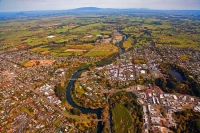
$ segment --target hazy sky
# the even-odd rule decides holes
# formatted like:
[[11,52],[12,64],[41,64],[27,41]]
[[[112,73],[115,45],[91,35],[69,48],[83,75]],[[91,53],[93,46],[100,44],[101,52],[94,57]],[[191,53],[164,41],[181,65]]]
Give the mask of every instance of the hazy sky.
[[91,7],[112,8],[141,8],[160,9],[164,9],[171,10],[169,9],[186,10],[190,9],[195,10],[200,10],[200,0],[0,0],[0,12],[11,11],[20,11],[41,10],[59,10],[76,8],[81,7]]

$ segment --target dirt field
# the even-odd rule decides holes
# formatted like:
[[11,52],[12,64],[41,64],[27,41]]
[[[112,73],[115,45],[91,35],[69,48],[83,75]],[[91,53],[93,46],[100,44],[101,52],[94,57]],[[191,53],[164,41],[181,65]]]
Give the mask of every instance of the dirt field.
[[83,52],[88,50],[80,49],[68,49],[64,51],[67,52]]
[[44,55],[45,54],[51,53],[50,52],[50,51],[44,51],[40,53]]
[[27,48],[29,46],[25,44],[21,44],[16,47],[16,48],[20,49]]
[[118,40],[122,40],[123,38],[123,36],[122,35],[118,35],[117,37],[116,35],[114,39]]
[[31,60],[27,62],[24,66],[26,67],[30,67],[38,65],[45,65],[43,66],[48,65],[54,64],[52,63],[56,61],[54,60]]

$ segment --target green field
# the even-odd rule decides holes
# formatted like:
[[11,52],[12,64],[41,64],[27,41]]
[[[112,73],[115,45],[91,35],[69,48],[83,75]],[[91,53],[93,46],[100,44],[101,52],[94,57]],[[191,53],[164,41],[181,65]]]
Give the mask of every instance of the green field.
[[[197,34],[199,34],[199,28],[200,27],[195,24],[200,22],[199,21],[195,21],[188,19],[187,20],[180,18],[179,17],[178,22],[173,21],[173,20],[168,18],[167,20],[159,19],[160,18],[149,17],[143,18],[143,19],[139,17],[134,17],[136,18],[129,18],[129,21],[126,26],[124,26],[123,32],[132,36],[136,37],[137,41],[136,45],[149,44],[151,40],[154,40],[156,46],[162,46],[162,45],[178,47],[188,47],[199,48],[200,46],[199,40],[200,38]],[[125,46],[125,47],[129,47],[131,45],[127,42],[126,41]]]
[[114,126],[114,129],[116,133],[128,133],[128,129],[132,126],[132,119],[130,115],[130,113],[126,107],[122,104],[117,104],[119,105],[116,105],[112,111]]
[[77,95],[81,96],[81,95],[85,94],[86,91],[84,89],[80,84],[79,82],[75,82],[74,87],[75,85],[75,90]]
[[118,52],[118,48],[114,45],[109,43],[105,44],[103,44],[95,46],[94,49],[93,49],[84,55],[85,56],[98,56],[105,57],[113,54]]
[[133,47],[133,39],[129,37],[130,38],[126,39],[128,40],[123,43],[123,47],[126,49],[128,49],[132,47]]
[[[145,44],[151,44],[152,41],[154,41],[156,46],[190,47],[197,49],[200,49],[200,35],[200,29],[199,27],[200,21],[194,17],[189,18],[185,19],[181,17],[177,17],[175,22],[174,18],[168,17],[166,16],[160,17],[149,15],[141,15],[141,17],[132,16],[114,15],[109,15],[103,17],[99,15],[87,15],[87,14],[83,16],[61,16],[43,17],[39,19],[30,19],[26,18],[22,19],[0,21],[0,50],[10,49],[13,48],[20,49],[24,46],[35,46],[29,50],[43,54],[51,54],[57,56],[83,55],[86,56],[107,56],[111,54],[116,53],[116,48],[103,50],[99,44],[102,44],[101,41],[103,35],[108,35],[112,40],[113,34],[113,30],[118,30],[120,26],[120,28],[123,33],[128,35],[128,38],[123,44],[126,50],[134,46],[132,45],[139,46]],[[65,53],[65,49],[80,49],[87,50],[87,52],[69,52]],[[46,38],[51,35],[55,36],[52,38]],[[18,46],[22,45],[22,47]],[[186,59],[185,57],[182,58]]]

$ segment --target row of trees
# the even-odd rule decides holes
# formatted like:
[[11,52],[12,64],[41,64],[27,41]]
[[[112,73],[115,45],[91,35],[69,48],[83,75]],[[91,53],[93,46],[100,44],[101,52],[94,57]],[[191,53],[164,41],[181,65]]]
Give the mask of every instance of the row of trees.
[[59,84],[55,86],[54,91],[56,95],[61,101],[65,101],[66,99],[66,89],[62,86],[60,85],[62,84]]
[[175,112],[173,115],[174,119],[176,120],[178,124],[177,128],[172,128],[172,130],[176,133],[199,133],[200,131],[200,114],[199,112],[195,112],[191,109],[188,109],[184,110],[180,112]]

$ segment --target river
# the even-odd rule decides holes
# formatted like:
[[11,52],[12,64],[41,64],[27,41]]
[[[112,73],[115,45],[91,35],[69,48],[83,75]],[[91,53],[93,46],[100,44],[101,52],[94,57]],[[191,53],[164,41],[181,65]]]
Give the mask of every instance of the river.
[[[101,118],[102,109],[101,108],[95,109],[81,107],[76,104],[73,100],[70,94],[70,89],[73,88],[74,82],[75,82],[74,78],[75,79],[81,74],[82,70],[79,70],[73,74],[71,78],[72,79],[74,80],[70,80],[66,89],[67,100],[70,105],[74,108],[75,108],[79,109],[82,113],[86,114],[89,113],[96,114],[98,118],[98,119],[102,119]],[[97,133],[101,133],[103,129],[103,126],[101,121],[98,122]]]
[[[70,105],[74,108],[76,108],[80,110],[83,114],[87,114],[89,113],[96,114],[99,120],[100,119],[101,119],[102,110],[103,110],[102,108],[94,109],[81,107],[76,104],[73,100],[70,94],[70,89],[73,88],[75,80],[73,79],[77,79],[80,74],[81,74],[82,70],[79,70],[73,74],[71,78],[72,79],[74,80],[70,80],[66,89],[67,100]],[[115,44],[117,45],[119,49],[119,53],[122,54],[124,51],[123,45],[122,45],[125,40],[127,39],[126,35],[125,34],[123,40],[121,43]],[[98,124],[97,129],[97,133],[101,133],[103,130],[103,125],[101,121],[99,121]]]

